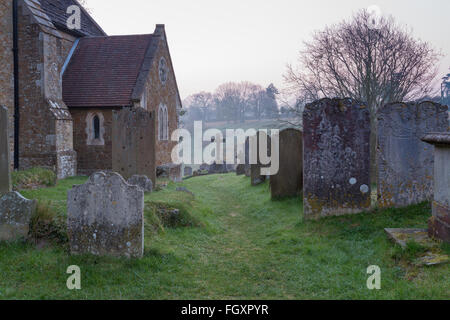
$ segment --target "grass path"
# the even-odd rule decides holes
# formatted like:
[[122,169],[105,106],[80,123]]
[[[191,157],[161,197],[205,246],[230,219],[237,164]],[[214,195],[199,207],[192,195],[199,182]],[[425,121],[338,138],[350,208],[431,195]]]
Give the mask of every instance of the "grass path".
[[[428,204],[368,214],[330,218],[315,222],[303,222],[300,198],[273,202],[270,198],[267,184],[252,188],[248,179],[230,174],[202,177],[186,180],[182,184],[195,194],[195,198],[185,192],[175,192],[176,185],[171,185],[165,190],[147,195],[146,201],[180,204],[202,223],[201,227],[175,228],[156,234],[146,229],[145,256],[140,260],[115,259],[86,256],[71,257],[64,248],[55,247],[38,250],[31,244],[0,244],[0,298],[91,299],[342,299],[450,299],[450,265],[427,268],[416,268],[409,263],[410,254],[395,247],[386,239],[383,227],[425,227],[430,210]],[[58,188],[24,192],[26,196],[42,199],[50,199],[61,202],[65,197],[65,191],[74,183],[81,183],[80,179],[59,182]],[[82,291],[73,292],[66,289],[66,268],[73,264],[80,266],[82,271]],[[369,291],[366,286],[366,268],[371,265],[379,265],[382,271],[382,291]]]

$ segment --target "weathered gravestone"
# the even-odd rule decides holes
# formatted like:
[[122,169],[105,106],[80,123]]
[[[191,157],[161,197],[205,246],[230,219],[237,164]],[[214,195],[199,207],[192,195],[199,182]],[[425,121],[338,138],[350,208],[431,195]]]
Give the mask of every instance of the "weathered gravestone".
[[438,238],[450,244],[450,132],[444,132],[440,133],[435,133],[427,134],[422,140],[435,146],[434,163],[434,196],[432,216],[429,222],[429,228],[428,232],[430,237]]
[[160,166],[158,166],[156,171],[157,173],[157,177],[160,178],[167,178],[172,181],[175,182],[181,182],[183,179],[182,173],[183,171],[183,165],[181,164],[167,163],[169,164],[164,164]]
[[153,184],[151,180],[146,176],[140,175],[135,175],[128,179],[127,183],[130,185],[136,185],[141,188],[144,192],[152,192],[153,188]]
[[306,219],[345,214],[356,213],[367,210],[371,205],[370,166],[370,114],[368,108],[362,103],[349,99],[322,99],[306,106],[303,115],[303,124],[304,128],[303,139],[304,213]]
[[246,177],[251,177],[251,173],[250,156],[250,137],[247,137],[245,143],[244,150],[245,154],[245,158],[244,173]]
[[96,255],[103,255],[133,257],[139,258],[143,256],[144,244],[144,192],[140,187],[128,185],[118,173],[109,173],[99,172],[92,175],[85,184],[73,187],[68,193],[68,231],[71,253],[76,254],[90,253]]
[[434,147],[420,140],[427,132],[440,132],[447,131],[448,123],[447,107],[431,102],[421,103],[400,103],[388,104],[378,111],[377,155],[378,173],[377,185],[378,189],[378,204],[381,208],[406,206],[426,201],[431,201],[433,196],[433,153]]
[[228,173],[228,171],[226,163],[219,164],[215,162],[213,162],[209,167],[208,174],[224,174]]
[[0,105],[0,195],[3,193],[10,192],[11,190],[10,162],[10,151],[8,135],[8,109]]
[[29,230],[30,220],[36,209],[36,200],[29,200],[25,198],[17,192],[10,192],[8,193],[0,194],[0,241],[13,241],[22,237],[27,237]]
[[[249,137],[247,137],[244,144],[243,145],[243,151],[241,150],[238,155],[237,159],[239,163],[240,164],[237,164],[235,169],[237,175],[245,175],[249,178],[251,173],[250,171],[249,152],[249,148],[250,142]],[[235,149],[238,150],[238,148]],[[243,161],[243,163],[240,162]]]
[[112,142],[112,161],[113,171],[117,172],[127,179],[134,175],[146,175],[152,182],[156,182],[156,130],[154,114],[142,108],[124,108],[119,111],[113,111]]
[[193,171],[192,167],[188,166],[187,165],[184,169],[184,176],[187,177],[191,176],[193,175]]
[[236,167],[236,175],[240,176],[241,175],[245,175],[245,164],[238,164]]
[[[260,150],[263,152],[261,153],[270,157],[271,155],[271,138],[263,131],[258,131],[257,135],[253,137],[250,137],[250,146],[249,150],[250,156],[250,174],[251,182],[252,186],[256,186],[266,181],[267,177],[261,173],[261,168],[270,167],[270,163],[266,164],[264,160],[261,158],[261,154]],[[251,153],[256,151],[256,160],[257,158],[256,164],[253,163]],[[261,141],[266,140],[266,146],[265,150],[260,148],[264,148],[265,147],[260,145]],[[254,150],[251,149],[254,148]]]
[[279,172],[275,175],[271,176],[270,181],[271,194],[273,199],[287,197],[292,197],[300,195],[303,187],[303,136],[301,131],[294,129],[285,129],[279,133]]

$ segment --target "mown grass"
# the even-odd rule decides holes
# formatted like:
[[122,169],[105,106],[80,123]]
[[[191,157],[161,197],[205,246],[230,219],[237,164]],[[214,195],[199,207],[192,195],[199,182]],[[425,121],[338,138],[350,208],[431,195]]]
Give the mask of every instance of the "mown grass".
[[[19,242],[12,244],[0,243],[0,299],[40,299],[450,299],[449,265],[419,268],[410,263],[413,256],[420,254],[420,247],[404,251],[390,242],[384,232],[384,227],[425,227],[430,214],[430,204],[423,204],[403,209],[393,209],[357,215],[328,218],[318,221],[304,221],[302,217],[302,204],[299,198],[272,202],[267,184],[252,188],[248,178],[228,174],[194,178],[177,185],[187,187],[194,195],[184,192],[177,192],[174,183],[161,191],[145,196],[147,204],[163,204],[189,214],[194,223],[156,229],[148,227],[153,216],[146,211],[147,222],[144,259],[134,260],[87,256],[70,256],[64,247],[57,245],[37,250],[33,244]],[[73,184],[84,182],[85,178],[61,180],[55,188],[24,192],[24,196],[54,201],[62,211],[67,189]],[[71,265],[80,265],[82,273],[82,291],[69,291],[66,287],[66,268]],[[378,265],[381,269],[382,289],[373,291],[366,289],[367,269],[371,265]]]

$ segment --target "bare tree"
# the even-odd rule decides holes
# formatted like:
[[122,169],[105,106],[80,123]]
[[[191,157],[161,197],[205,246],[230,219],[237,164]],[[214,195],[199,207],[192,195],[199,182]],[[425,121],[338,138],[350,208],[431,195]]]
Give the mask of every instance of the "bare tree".
[[243,82],[237,83],[231,82],[220,85],[216,90],[214,97],[219,117],[230,121],[241,122],[245,122],[246,114],[249,111],[258,107],[258,101],[259,93],[265,90],[260,86],[247,81]]
[[414,38],[409,30],[396,24],[392,17],[380,17],[374,27],[372,17],[366,10],[362,10],[353,16],[350,21],[345,21],[313,34],[313,39],[305,43],[299,57],[299,65],[295,67],[289,65],[284,76],[288,92],[293,93],[302,100],[309,101],[325,97],[345,97],[352,98],[368,103],[374,124],[377,109],[387,103],[396,101],[413,100],[431,94],[436,88],[434,80],[437,74],[437,63],[441,55],[430,44]]
[[214,105],[213,107],[214,102],[212,93],[202,91],[193,95],[192,98],[191,107],[196,107],[200,109],[202,113],[202,120],[205,121],[209,121],[208,117],[209,113],[213,111]]

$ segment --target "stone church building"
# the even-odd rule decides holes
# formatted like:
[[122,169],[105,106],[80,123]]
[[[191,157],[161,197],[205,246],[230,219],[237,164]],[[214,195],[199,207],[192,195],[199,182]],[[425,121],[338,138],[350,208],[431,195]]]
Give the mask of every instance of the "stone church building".
[[[95,171],[112,169],[112,112],[124,108],[145,108],[156,117],[157,134],[147,139],[155,139],[156,151],[156,165],[171,163],[171,152],[176,143],[170,141],[171,134],[178,126],[179,113],[182,106],[165,32],[164,25],[158,25],[152,34],[121,36],[108,36],[76,0],[0,0],[0,62],[0,104],[8,107],[10,118],[9,124],[12,162],[16,168],[47,167],[55,170],[59,178],[82,174],[89,174]],[[67,22],[72,13],[68,8],[73,5],[80,6],[81,28],[71,29]]]

